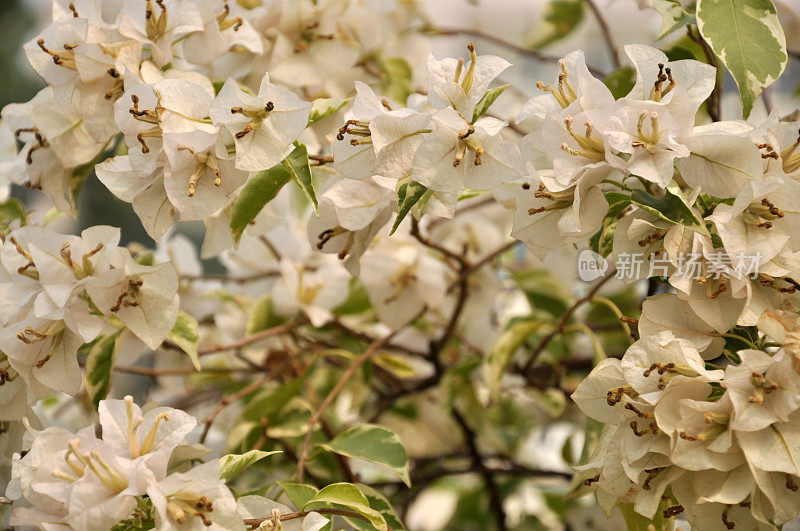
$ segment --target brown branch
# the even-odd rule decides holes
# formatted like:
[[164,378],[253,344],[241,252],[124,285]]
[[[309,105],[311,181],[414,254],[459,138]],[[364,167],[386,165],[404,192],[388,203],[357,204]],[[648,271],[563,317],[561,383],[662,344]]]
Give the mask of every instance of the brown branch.
[[[432,28],[427,33],[431,36],[463,36],[476,38],[485,40],[494,44],[508,49],[536,60],[546,62],[556,62],[561,58],[556,56],[545,54],[536,50],[508,41],[494,35],[477,29],[459,28]],[[590,72],[594,75],[600,77],[605,77],[605,73],[593,67],[587,66]]]
[[489,504],[491,509],[495,516],[498,530],[502,531],[507,529],[506,522],[506,516],[500,491],[493,474],[485,465],[477,447],[476,436],[475,432],[471,429],[462,415],[454,407],[451,413],[458,424],[462,432],[470,454],[472,458],[473,466],[482,477],[489,495]]
[[198,351],[198,356],[203,356],[230,350],[236,350],[265,339],[288,332],[299,326],[304,324],[308,321],[303,318],[295,319],[284,324],[273,327],[245,337],[237,341],[226,344],[217,344],[212,347],[204,349]]
[[214,410],[208,415],[204,421],[204,426],[203,431],[199,440],[201,444],[205,441],[211,426],[216,418],[226,407],[260,388],[265,383],[270,380],[270,376],[262,376],[237,392],[230,395],[221,397],[220,402]]
[[611,32],[610,27],[607,21],[596,4],[594,0],[584,0],[592,12],[599,25],[614,66],[617,69],[621,68],[622,64],[619,48],[616,44]]
[[552,331],[542,339],[532,353],[528,361],[524,367],[524,372],[527,374],[533,367],[538,357],[541,353],[558,334],[562,333],[567,323],[579,306],[590,301],[600,289],[606,283],[616,275],[616,269],[612,268],[604,277],[593,286],[587,294],[574,302],[567,310]]
[[[340,516],[362,520],[367,522],[371,522],[368,518],[354,511],[332,508],[321,508],[316,510],[292,512],[280,515],[279,520],[282,522],[302,518],[313,512],[324,514]],[[260,518],[244,519],[244,524],[253,528],[257,528],[262,522],[273,520],[273,517]]]
[[252,373],[251,369],[213,367],[205,368],[201,368],[199,371],[193,367],[157,368],[130,366],[114,366],[113,370],[116,372],[150,377],[155,378],[163,376],[183,376],[198,373],[210,373],[227,374],[246,371]]
[[464,274],[468,276],[473,274],[496,258],[498,256],[516,246],[516,244],[521,243],[517,240],[513,240],[501,246],[488,254],[477,262],[468,267]]
[[329,163],[333,163],[335,159],[331,156],[315,155],[308,155],[308,159],[311,160],[318,162],[320,166]]
[[280,272],[277,270],[271,270],[246,276],[239,277],[231,276],[227,274],[213,274],[191,275],[181,275],[181,280],[196,281],[218,281],[234,283],[245,283],[279,276]]
[[320,420],[327,409],[360,367],[374,356],[378,350],[382,348],[391,341],[394,337],[402,328],[398,329],[380,339],[375,340],[353,363],[343,374],[340,379],[334,387],[328,394],[309,420],[308,424],[308,428],[298,460],[297,471],[297,481],[302,482],[304,471],[305,462],[307,458],[312,435],[317,424]]
[[459,267],[462,268],[466,267],[467,263],[465,258],[441,245],[434,242],[427,237],[422,235],[420,231],[419,223],[416,219],[412,217],[411,231],[411,235],[421,243],[421,244],[442,254],[447,258],[456,262]]
[[707,101],[707,111],[713,122],[719,122],[721,119],[721,108],[723,85],[724,77],[720,69],[720,65],[716,55],[711,47],[699,33],[695,34],[692,26],[687,26],[687,33],[689,38],[701,47],[710,65],[717,69],[717,75],[714,89],[709,97]]

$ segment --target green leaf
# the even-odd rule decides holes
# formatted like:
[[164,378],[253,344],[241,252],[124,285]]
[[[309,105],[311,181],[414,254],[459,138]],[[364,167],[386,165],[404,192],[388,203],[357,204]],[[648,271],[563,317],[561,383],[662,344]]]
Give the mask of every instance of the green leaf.
[[355,485],[347,483],[336,483],[325,487],[303,506],[302,510],[310,510],[323,506],[328,503],[343,506],[357,512],[368,519],[373,526],[380,531],[387,531],[388,527],[384,517],[377,511],[371,508],[367,499],[361,491]]
[[352,98],[345,99],[325,98],[319,98],[314,101],[310,114],[308,123],[308,127],[334,114],[352,100]]
[[555,420],[564,414],[567,402],[564,392],[556,388],[549,388],[545,390],[531,389],[531,397],[536,404],[548,415]]
[[529,46],[534,49],[540,49],[564,38],[577,28],[585,16],[584,0],[553,0],[548,4],[542,21],[532,33],[532,38],[529,39]]
[[373,362],[380,367],[400,378],[409,378],[414,376],[416,372],[412,366],[403,358],[393,354],[383,353],[373,357]]
[[679,29],[685,26],[696,22],[695,16],[687,12],[683,7],[679,0],[653,0],[653,6],[663,19],[662,27],[657,40],[659,40]]
[[608,192],[604,195],[609,204],[609,209],[603,220],[602,227],[589,240],[590,249],[606,258],[612,252],[613,246],[613,237],[620,219],[620,215],[631,203],[630,196],[617,192]]
[[788,59],[785,36],[778,19],[776,8],[771,0],[699,0],[697,7],[697,24],[702,36],[731,73],[738,85],[743,107],[744,118],[748,118],[756,100],[764,88],[769,86],[783,73]]
[[401,185],[398,189],[398,214],[390,234],[394,233],[415,204],[420,201],[428,190],[423,184],[413,181]]
[[319,492],[318,489],[310,485],[296,483],[285,481],[279,481],[277,482],[289,498],[293,505],[298,508],[303,507]]
[[[358,484],[359,488],[368,500],[371,507],[375,509],[383,515],[389,527],[394,531],[404,531],[405,527],[386,497],[376,490],[366,485]],[[348,518],[348,522],[355,526],[366,531],[370,531],[366,522],[359,520]]]
[[604,80],[604,83],[609,89],[615,99],[619,99],[629,94],[635,85],[636,77],[636,71],[631,67],[626,66],[616,70],[607,75]]
[[492,400],[496,400],[499,396],[501,379],[515,352],[519,349],[529,336],[536,332],[544,323],[540,320],[521,320],[508,327],[494,343],[487,354],[484,364],[484,380]]
[[248,321],[246,327],[246,334],[251,335],[276,326],[282,323],[283,319],[274,313],[274,305],[270,295],[265,295],[258,299],[251,309],[248,317]]
[[99,402],[107,396],[110,387],[112,374],[117,348],[117,340],[122,331],[121,329],[115,333],[96,340],[89,349],[85,369],[85,375],[86,389],[91,401],[95,408],[99,407]]
[[314,211],[315,215],[319,216],[318,204],[313,185],[311,171],[308,159],[308,154],[306,146],[298,143],[292,152],[282,163],[286,170],[299,186]]
[[476,105],[473,115],[471,123],[474,123],[489,110],[490,107],[497,99],[510,85],[506,84],[489,90],[483,95]]
[[683,197],[673,194],[668,186],[666,194],[663,198],[658,198],[642,190],[635,190],[631,195],[631,202],[665,220],[691,228],[701,234],[708,235],[708,231],[705,225],[692,208],[689,207]]
[[669,505],[667,501],[662,501],[657,510],[652,520],[635,512],[632,503],[620,503],[618,506],[621,512],[628,531],[665,531],[672,528],[672,520],[664,518],[663,511]]
[[169,335],[168,340],[175,344],[188,355],[194,366],[199,371],[200,367],[198,356],[198,343],[199,339],[198,324],[195,318],[181,310]]
[[350,283],[350,291],[348,297],[343,303],[332,310],[335,315],[349,315],[362,313],[370,309],[371,305],[367,292],[361,283],[352,279]]
[[248,421],[259,421],[263,418],[266,418],[269,426],[287,403],[298,394],[303,387],[302,378],[296,378],[282,385],[269,388],[263,389],[255,394],[242,411],[242,419]]
[[394,471],[406,485],[410,487],[410,481],[408,468],[409,464],[408,456],[404,447],[398,436],[392,431],[382,426],[371,424],[365,424],[352,427],[344,431],[328,443],[320,446],[330,451],[344,456],[362,459],[378,464],[386,466]]
[[20,201],[14,198],[10,198],[0,203],[0,224],[5,229],[15,220],[20,220],[20,225],[23,226],[27,223],[25,210]]
[[413,72],[407,61],[401,57],[388,57],[383,59],[381,64],[383,77],[382,91],[390,98],[400,103],[405,103],[412,92],[411,86],[413,77]]
[[267,203],[276,197],[281,188],[293,178],[286,169],[283,164],[279,164],[270,169],[260,172],[247,181],[233,205],[230,224],[234,241],[237,245],[246,227],[254,219]]
[[247,468],[263,458],[276,454],[283,453],[280,451],[271,451],[252,450],[240,455],[230,454],[224,456],[219,459],[220,467],[220,478],[228,482],[237,476]]

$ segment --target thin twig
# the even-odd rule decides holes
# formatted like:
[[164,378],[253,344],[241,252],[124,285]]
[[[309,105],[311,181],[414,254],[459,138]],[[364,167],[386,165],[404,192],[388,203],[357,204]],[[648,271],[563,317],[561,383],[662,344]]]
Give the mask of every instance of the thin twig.
[[335,159],[331,156],[315,155],[311,154],[307,156],[309,160],[313,160],[319,163],[320,166],[329,163],[333,163]]
[[226,274],[213,274],[191,275],[181,275],[181,280],[196,281],[219,281],[233,283],[240,283],[240,284],[279,276],[280,272],[277,270],[270,270],[240,277],[232,276]]
[[611,32],[609,24],[596,4],[594,0],[585,0],[586,4],[588,5],[599,25],[610,54],[615,69],[621,68],[622,64],[619,48],[616,44]]
[[513,240],[501,246],[488,254],[477,262],[468,267],[465,272],[466,277],[474,274],[478,270],[493,260],[498,256],[518,245],[519,241]]
[[503,501],[496,481],[492,472],[485,465],[477,447],[476,436],[475,432],[471,429],[462,415],[454,408],[451,413],[460,427],[472,459],[473,465],[477,471],[481,474],[487,489],[489,496],[490,507],[495,516],[497,525],[497,529],[501,531],[507,529],[506,522],[506,515],[503,506]]
[[441,245],[434,242],[421,234],[418,221],[412,217],[411,234],[412,236],[425,246],[437,251],[445,256],[445,257],[455,261],[459,267],[464,268],[467,264],[466,260],[463,257]]
[[205,419],[203,431],[199,440],[201,444],[205,441],[211,426],[216,418],[226,407],[260,388],[265,383],[270,380],[270,376],[262,376],[237,392],[227,396],[223,396],[217,406]]
[[717,74],[715,86],[707,101],[707,111],[713,122],[719,122],[721,119],[721,106],[723,86],[723,76],[716,55],[711,47],[699,33],[695,34],[692,26],[688,26],[687,31],[689,38],[701,47],[710,65],[717,69]]
[[[432,36],[462,36],[485,40],[492,43],[539,61],[556,63],[560,58],[556,56],[545,54],[536,50],[507,41],[497,36],[477,29],[459,28],[435,28],[427,33]],[[590,72],[594,75],[600,77],[604,77],[605,73],[593,67],[587,66]]]
[[150,377],[155,378],[165,376],[183,376],[198,373],[209,373],[228,374],[238,372],[252,372],[252,369],[213,367],[201,368],[199,371],[193,367],[158,368],[154,368],[134,366],[114,366],[113,370],[116,372]]
[[[322,508],[309,511],[301,511],[290,513],[280,515],[279,520],[282,522],[302,518],[313,512],[332,515],[340,516],[362,520],[367,522],[371,522],[368,518],[354,511],[332,508]],[[272,516],[268,517],[260,518],[244,519],[244,524],[253,528],[258,527],[262,522],[273,520]]]
[[320,420],[327,409],[360,367],[374,356],[378,350],[382,348],[391,341],[394,337],[402,328],[398,329],[387,335],[375,341],[369,345],[365,352],[361,354],[345,372],[335,386],[328,394],[309,420],[308,424],[308,428],[298,460],[297,471],[297,481],[302,482],[304,471],[305,462],[307,458],[312,435],[315,427]]
[[203,356],[230,350],[236,350],[265,339],[288,332],[293,329],[306,323],[306,319],[295,319],[284,324],[273,327],[245,337],[237,341],[226,344],[218,344],[212,347],[204,349],[198,351],[198,356]]
[[528,361],[524,367],[524,372],[527,374],[533,367],[538,357],[541,353],[558,334],[562,333],[569,320],[577,309],[579,307],[593,298],[600,289],[606,283],[616,275],[616,269],[612,269],[599,281],[593,286],[587,294],[574,302],[567,310],[552,331],[542,339],[532,353]]

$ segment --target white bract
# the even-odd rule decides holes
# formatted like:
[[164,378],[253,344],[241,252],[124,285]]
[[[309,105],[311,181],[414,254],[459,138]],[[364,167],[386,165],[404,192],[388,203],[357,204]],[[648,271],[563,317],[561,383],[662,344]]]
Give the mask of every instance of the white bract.
[[[466,57],[434,57],[427,36],[460,33],[436,27],[416,2],[401,0],[52,0],[52,21],[23,46],[24,56],[45,85],[29,102],[8,104],[0,113],[0,466],[5,473],[11,525],[52,529],[288,529],[316,531],[346,522],[383,529],[402,527],[384,494],[403,496],[392,480],[414,481],[408,528],[561,528],[569,514],[624,513],[627,520],[684,517],[696,529],[773,529],[798,517],[800,496],[800,123],[776,110],[760,123],[719,119],[722,72],[697,59],[669,60],[692,51],[729,68],[737,55],[702,19],[710,2],[646,1],[666,17],[665,32],[688,26],[689,35],[666,52],[641,44],[623,47],[633,68],[600,73],[579,50],[553,63],[554,83],[514,90],[502,79],[527,79],[525,54],[542,60],[541,42],[518,48],[519,66],[468,45]],[[63,220],[82,206],[81,189],[94,176],[118,199],[129,204],[156,247],[127,242],[133,233],[104,225],[78,230]],[[771,11],[747,7],[746,25],[770,30],[746,53],[761,53],[765,72],[747,72],[759,92],[774,80],[767,64],[786,52]],[[467,522],[445,509],[469,505],[502,521]],[[547,25],[561,38],[561,1],[546,11]],[[428,479],[440,473],[469,477],[466,491],[445,478],[429,490]],[[601,285],[563,287],[573,272],[579,254],[581,278]],[[495,48],[507,44],[504,36],[474,32]],[[172,407],[137,406],[128,393]],[[97,211],[125,220],[115,202]],[[734,66],[731,72],[746,97],[748,88]],[[596,507],[582,495],[592,489]]]

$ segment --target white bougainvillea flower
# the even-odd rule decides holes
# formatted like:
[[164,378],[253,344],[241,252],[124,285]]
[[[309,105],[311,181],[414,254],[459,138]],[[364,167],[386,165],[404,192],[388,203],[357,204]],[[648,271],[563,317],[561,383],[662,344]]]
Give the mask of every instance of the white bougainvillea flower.
[[[675,159],[688,157],[691,151],[677,139],[690,132],[679,124],[666,110],[654,103],[646,102],[631,102],[621,107],[615,114],[616,120],[612,120],[607,135],[607,142],[615,151],[631,155],[627,163],[627,171],[646,180],[665,188],[673,180]],[[622,126],[619,131],[613,131],[617,124]]]
[[550,192],[542,181],[537,188],[528,183],[523,187],[522,193],[517,196],[512,236],[520,240],[535,254],[541,258],[553,249],[559,248],[586,240],[600,228],[609,207],[608,203],[599,185],[602,181],[615,176],[616,172],[607,168],[594,168],[585,173],[575,186],[556,192]]
[[800,469],[796,457],[796,449],[800,443],[800,426],[798,422],[800,418],[800,411],[795,411],[786,422],[776,422],[768,429],[756,431],[736,431],[736,438],[750,465],[755,468],[767,472],[778,472],[792,476],[796,479],[800,474]]
[[309,242],[323,253],[336,254],[353,276],[358,276],[360,269],[360,259],[379,230],[384,227],[391,217],[396,200],[393,191],[382,186],[373,180],[356,181],[348,179],[341,179],[335,183],[320,196],[319,203],[320,216],[309,219],[307,230]]
[[730,399],[727,394],[717,401],[698,400],[676,396],[672,407],[677,410],[679,419],[674,426],[674,431],[665,429],[673,438],[673,445],[671,457],[672,462],[688,470],[698,470],[713,469],[721,471],[733,470],[745,461],[742,452],[744,445],[740,448],[730,424],[734,412]]
[[163,67],[172,60],[174,53],[174,43],[184,36],[193,32],[200,31],[204,29],[202,16],[195,2],[187,0],[163,0],[159,1],[149,0],[124,0],[116,25],[122,35],[150,45],[153,60],[159,67]]
[[[118,156],[107,160],[95,167],[98,179],[118,198],[132,204],[134,210],[139,217],[145,230],[150,237],[157,241],[163,236],[172,224],[177,209],[170,203],[164,184],[164,166],[159,166],[155,169],[153,174],[143,177],[135,167],[135,158],[131,156]],[[186,182],[186,189],[188,193],[188,182]]]
[[151,349],[157,348],[169,334],[178,314],[178,279],[173,264],[163,264],[148,266],[138,264],[124,248],[119,250],[113,264],[115,268],[100,276],[86,287],[87,292],[98,309],[107,315],[114,315],[119,319],[140,339]]
[[440,306],[445,297],[447,284],[447,273],[445,264],[426,253],[424,247],[409,239],[392,238],[381,240],[368,250],[362,258],[360,279],[363,283],[371,302],[382,322],[395,329],[403,326],[425,308],[436,308]]
[[608,138],[611,131],[620,128],[619,120],[612,116],[610,108],[579,112],[575,115],[569,114],[548,115],[542,126],[543,147],[552,160],[552,167],[538,172],[538,176],[547,183],[551,190],[562,190],[571,187],[589,171],[594,169],[625,170],[627,162],[616,153]]
[[244,530],[245,526],[237,511],[236,501],[223,480],[219,479],[220,468],[218,460],[213,461],[196,466],[184,473],[173,473],[162,480],[148,486],[147,492],[156,510],[156,525],[158,529],[169,530],[201,530],[206,529],[229,530]]
[[356,81],[354,85],[356,92],[352,108],[345,114],[346,122],[331,145],[335,168],[342,174],[352,179],[364,179],[373,176],[376,159],[375,150],[372,141],[370,124],[376,117],[389,112],[390,102],[377,96],[371,87],[360,81]]
[[270,83],[268,74],[261,81],[258,94],[254,96],[243,91],[235,80],[228,79],[211,106],[210,116],[215,125],[225,127],[234,137],[236,149],[236,168],[246,171],[260,171],[268,169],[282,161],[293,149],[292,144],[306,128],[312,103],[303,101],[293,92]]
[[273,3],[272,11],[279,17],[270,24],[275,35],[271,56],[270,74],[283,85],[295,87],[317,86],[334,75],[349,71],[358,59],[362,51],[358,43],[354,41],[352,33],[347,30],[348,15],[346,11],[351,4],[337,1],[291,0],[278,0]]
[[672,378],[678,375],[701,378],[706,381],[721,381],[725,373],[720,370],[707,370],[703,360],[693,343],[675,335],[668,330],[639,340],[627,350],[621,362],[621,368],[626,379],[633,388],[645,401],[655,404]]
[[195,418],[180,410],[171,408],[154,408],[144,414],[139,406],[133,403],[132,397],[127,396],[122,400],[102,400],[98,408],[99,419],[103,435],[103,444],[111,449],[113,453],[123,459],[139,461],[159,479],[165,477],[169,458],[173,450],[182,443],[184,438],[196,425]]
[[596,365],[592,371],[578,386],[571,397],[585,415],[605,424],[617,424],[625,416],[624,407],[629,402],[635,405],[643,402],[638,399],[638,394],[633,388],[629,386],[622,372],[619,358],[609,358]]
[[643,302],[642,311],[637,328],[641,338],[649,337],[664,331],[672,331],[676,336],[693,342],[704,359],[712,359],[717,357],[722,351],[725,342],[723,338],[714,333],[714,328],[700,319],[687,301],[681,299],[674,294],[663,293],[650,296]]
[[651,100],[660,103],[668,109],[670,114],[685,127],[691,128],[694,124],[696,115],[700,106],[710,95],[716,83],[716,67],[694,60],[683,60],[671,62],[661,50],[645,45],[634,44],[625,46],[625,52],[634,64],[637,76],[635,86],[624,99],[642,101]]
[[234,192],[247,180],[249,173],[236,168],[233,159],[219,143],[216,137],[203,135],[198,140],[193,133],[184,134],[165,134],[164,143],[170,162],[164,172],[164,187],[170,202],[180,213],[180,219],[185,221],[205,219],[229,204],[233,198]]
[[377,96],[369,86],[361,82],[355,82],[356,95],[352,109],[345,115],[346,121],[331,144],[335,168],[345,176],[354,179],[365,179],[377,174],[385,177],[399,179],[407,176],[411,169],[414,153],[422,141],[425,133],[430,132],[429,126],[430,116],[405,108],[399,108],[398,104]]
[[74,49],[74,59],[78,74],[79,82],[76,87],[81,111],[87,131],[96,142],[106,142],[119,131],[114,118],[113,106],[117,99],[121,97],[124,91],[124,77],[127,71],[138,72],[142,54],[142,44],[134,40],[121,40],[112,42],[88,43]]
[[78,75],[74,51],[87,41],[89,23],[87,19],[71,17],[62,19],[53,23],[42,32],[24,45],[25,54],[30,64],[52,89],[55,100],[58,104],[65,105],[70,103]]
[[521,157],[517,145],[501,138],[500,133],[506,123],[490,117],[482,117],[474,124],[470,124],[455,110],[449,108],[436,112],[432,118],[432,133],[426,136],[414,156],[411,178],[434,191],[457,194],[465,188],[484,190],[495,188],[524,174]]
[[330,312],[346,300],[348,294],[349,276],[346,270],[337,263],[330,262],[312,271],[306,269],[302,264],[283,258],[279,265],[281,275],[279,280],[273,285],[272,294],[276,312],[282,315],[291,316],[301,310],[307,315],[313,326],[321,326],[328,322],[334,315]]
[[469,60],[450,58],[436,60],[433,54],[429,54],[427,62],[428,76],[428,100],[431,105],[440,109],[450,107],[471,120],[476,105],[483,96],[494,79],[512,64],[498,56],[484,55],[478,56],[475,51],[475,46],[470,42],[468,49],[470,56]]
[[16,509],[12,515],[12,522],[18,522],[14,525],[37,524],[48,519],[36,520],[46,515],[57,521],[67,517],[70,494],[75,484],[81,479],[86,471],[86,467],[83,461],[83,453],[96,449],[98,443],[92,427],[84,428],[74,434],[60,427],[53,426],[42,431],[29,430],[29,436],[33,435],[33,439],[24,456],[16,453],[12,464],[11,481],[8,488],[8,494],[13,498],[30,504],[29,508]]
[[760,331],[783,346],[784,351],[792,358],[792,365],[796,373],[800,373],[800,316],[796,313],[788,311],[776,309],[771,309],[764,312],[758,321],[757,325]]
[[229,51],[235,48],[243,48],[255,54],[259,55],[264,53],[264,46],[261,36],[249,20],[248,11],[238,3],[220,2],[216,0],[200,0],[195,3],[203,22],[203,31],[191,33],[181,41],[181,55],[189,62],[200,65],[205,65],[219,58]]
[[[569,54],[558,62],[559,72],[556,85],[546,85],[541,81],[537,82],[537,87],[554,99],[560,109],[566,110],[566,114],[574,114],[585,110],[610,108],[614,103],[614,97],[603,81],[594,77],[588,69],[583,51],[578,50]],[[543,102],[541,95],[530,100],[517,120],[523,120],[535,109],[542,106],[553,111],[552,105]]]
[[756,431],[764,429],[776,422],[787,422],[789,415],[800,407],[800,376],[791,369],[791,357],[783,351],[771,355],[765,352],[754,350],[745,350],[737,352],[742,362],[738,365],[730,365],[726,368],[723,384],[727,389],[731,399],[735,413],[731,425],[731,429],[743,431]]
[[732,205],[720,204],[707,219],[714,222],[726,252],[731,256],[759,256],[758,272],[777,278],[789,276],[800,271],[800,257],[796,254],[800,247],[797,232],[800,228],[800,201],[798,197],[800,186],[796,181],[779,178],[765,178],[756,182],[747,183],[737,195]]
[[690,136],[684,138],[683,142],[692,153],[689,157],[677,159],[677,167],[686,184],[692,189],[700,188],[705,193],[721,198],[736,197],[748,182],[762,179],[764,166],[761,152],[750,137],[750,126],[744,128],[737,123],[720,122],[696,127]]
[[62,321],[53,321],[30,316],[20,322],[9,325],[0,332],[0,350],[6,354],[10,366],[26,384],[28,391],[28,403],[33,404],[54,390],[74,395],[81,386],[81,373],[77,360],[77,350],[84,342],[79,336],[67,329]]

